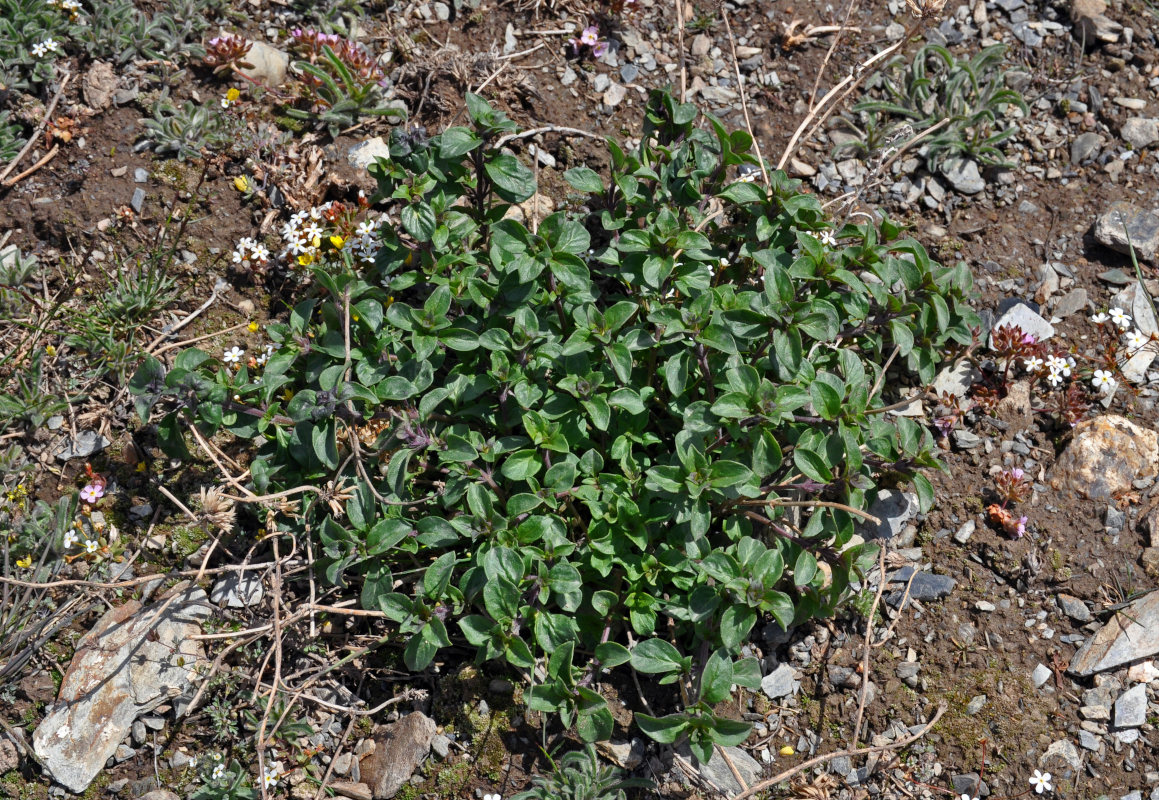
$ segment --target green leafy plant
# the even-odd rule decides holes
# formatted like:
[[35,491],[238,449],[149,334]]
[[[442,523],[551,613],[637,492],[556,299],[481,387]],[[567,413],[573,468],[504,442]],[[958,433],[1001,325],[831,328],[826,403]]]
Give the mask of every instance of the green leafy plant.
[[52,58],[36,57],[32,52],[33,46],[50,39],[60,42],[68,38],[71,27],[70,15],[46,0],[0,0],[0,83],[11,89],[31,91],[52,80],[55,75]]
[[140,120],[157,154],[171,154],[181,161],[199,158],[206,149],[216,149],[224,147],[233,141],[233,137],[216,109],[188,101],[178,110],[167,97],[162,97],[152,107],[152,118]]
[[286,114],[293,119],[308,120],[326,128],[335,137],[341,129],[355,124],[364,116],[405,117],[405,111],[384,104],[383,74],[373,58],[361,45],[333,34],[323,34],[317,31],[296,29],[293,33],[299,47],[309,51],[310,60],[298,60],[294,65],[302,83],[307,108],[287,107]]
[[58,394],[47,391],[45,386],[44,363],[45,353],[43,349],[38,349],[22,370],[14,375],[6,390],[0,393],[0,428],[5,430],[18,426],[27,426],[33,430],[41,426],[50,417],[68,407],[68,401]]
[[850,581],[872,562],[874,549],[853,539],[858,518],[880,487],[912,480],[923,508],[932,503],[932,485],[919,469],[935,465],[931,435],[911,419],[882,414],[900,384],[930,382],[947,347],[971,342],[970,275],[965,265],[942,268],[888,219],[830,230],[817,198],[777,171],[768,188],[732,176],[752,162],[752,140],[660,92],[651,95],[640,145],[630,153],[609,139],[610,174],[578,166],[564,175],[580,198],[573,210],[519,221],[514,208],[536,192],[533,171],[502,147],[516,126],[477,95],[466,96],[470,123],[431,137],[395,129],[390,154],[370,169],[398,224],[382,221],[374,265],[362,266],[338,243],[305,266],[312,287],[284,321],[268,326],[274,351],[262,362],[190,349],[168,368],[149,358],[130,383],[143,419],[159,411],[158,442],[171,456],[189,458],[185,437],[190,425],[206,436],[224,432],[257,445],[249,473],[259,494],[310,485],[312,497],[274,527],[317,538],[325,580],[358,588],[363,606],[380,610],[397,626],[404,663],[419,671],[455,642],[526,672],[546,667],[527,694],[530,708],[555,715],[588,742],[610,736],[614,718],[597,688],[607,670],[636,670],[678,688],[662,717],[636,713],[639,728],[662,743],[687,739],[697,756],[745,740],[750,726],[717,711],[736,685],[759,688],[758,663],[738,655],[760,618],[788,626],[835,613],[850,597]]
[[625,800],[625,788],[648,787],[652,785],[650,781],[635,779],[623,779],[617,769],[609,765],[601,765],[594,747],[589,744],[583,750],[566,753],[554,764],[551,774],[544,776],[536,776],[532,782],[532,788],[513,796],[510,800]]
[[[909,120],[918,133],[945,120],[950,121],[936,133],[922,140],[928,168],[936,172],[949,157],[966,156],[984,164],[1007,165],[1000,146],[1017,133],[1018,125],[1009,115],[1010,109],[1019,109],[1024,117],[1030,113],[1025,101],[1017,91],[1006,86],[1005,45],[992,45],[964,60],[957,59],[944,45],[926,44],[917,51],[909,63],[899,56],[880,72],[879,90],[885,98],[861,101],[853,108],[867,128],[880,129],[884,119]],[[875,151],[874,143],[865,141],[857,145],[868,152]]]
[[16,157],[26,140],[22,138],[22,126],[10,119],[9,111],[0,111],[0,163],[9,163]]
[[132,0],[114,0],[94,4],[93,12],[86,15],[73,32],[73,38],[92,59],[108,59],[121,66],[135,58],[162,59],[175,60],[186,57],[200,57],[205,51],[197,41],[203,31],[209,27],[208,19],[217,3],[208,3],[204,0],[184,0],[166,4],[167,8],[150,16],[137,9]]

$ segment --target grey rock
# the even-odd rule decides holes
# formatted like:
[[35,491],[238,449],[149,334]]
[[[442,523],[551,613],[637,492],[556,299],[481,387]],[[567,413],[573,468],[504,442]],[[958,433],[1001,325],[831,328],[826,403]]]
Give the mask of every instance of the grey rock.
[[379,158],[390,158],[389,146],[381,136],[377,136],[360,143],[350,148],[347,153],[347,161],[357,169],[365,170]]
[[900,662],[895,669],[896,676],[900,679],[915,678],[920,670],[921,664],[917,662]]
[[711,47],[711,41],[707,35],[701,33],[693,37],[690,48],[691,55],[695,57],[700,57],[707,56]]
[[1087,162],[1097,156],[1105,141],[1102,135],[1092,132],[1088,132],[1079,135],[1072,141],[1070,151],[1070,160],[1073,165],[1080,165]]
[[1140,731],[1136,728],[1129,728],[1122,730],[1113,732],[1111,736],[1121,745],[1127,745],[1132,744],[1140,738]]
[[954,364],[945,368],[938,373],[933,383],[933,390],[940,397],[944,394],[951,394],[961,399],[965,398],[969,389],[983,377],[982,373],[968,360],[964,359]]
[[1035,688],[1041,688],[1051,677],[1053,673],[1047,666],[1039,663],[1034,670],[1031,677]]
[[386,726],[381,734],[376,736],[376,745],[373,752],[360,761],[361,780],[370,786],[375,800],[389,800],[407,783],[416,769],[429,754],[436,731],[435,722],[417,710]]
[[20,764],[20,756],[18,751],[14,742],[5,737],[0,737],[0,775],[3,775],[17,768]]
[[975,607],[979,612],[990,613],[996,610],[996,605],[988,601],[979,600],[975,603]]
[[1074,427],[1072,440],[1056,461],[1049,474],[1048,482],[1052,488],[1082,495],[1092,500],[1111,501],[1120,492],[1130,489],[1136,480],[1154,476],[1159,468],[1159,434],[1119,415],[1103,414],[1092,419],[1084,420]]
[[272,87],[277,87],[284,83],[289,63],[289,58],[288,54],[272,46],[260,41],[252,41],[250,50],[243,61],[253,66],[240,69],[242,73],[251,79]]
[[1032,25],[1027,19],[1016,23],[1011,26],[1011,31],[1015,37],[1028,47],[1038,47],[1044,41],[1044,37]]
[[[993,329],[1005,326],[1018,327],[1025,333],[1033,335],[1040,342],[1050,338],[1054,335],[1054,327],[1038,313],[1022,301],[1005,310],[994,324]],[[991,347],[993,343],[991,335]]]
[[840,756],[831,760],[829,764],[829,772],[839,775],[843,777],[852,771],[852,762],[850,757],[846,756]]
[[210,596],[211,601],[219,606],[226,606],[230,608],[242,608],[255,605],[261,601],[264,595],[264,589],[260,577],[252,573],[230,572],[212,585]]
[[867,522],[861,529],[861,535],[867,539],[886,539],[895,537],[918,514],[919,508],[916,494],[909,492],[901,492],[894,490],[880,490],[877,499],[867,512],[881,520],[880,526]]
[[1159,653],[1159,592],[1150,592],[1120,611],[1105,625],[1085,642],[1070,662],[1068,671],[1077,676],[1083,677],[1108,670]]
[[133,721],[131,728],[131,737],[135,746],[139,746],[145,743],[146,739],[147,733],[144,723],[139,719]]
[[981,446],[983,442],[983,438],[969,430],[963,429],[954,430],[952,436],[955,444],[959,449],[966,450],[972,449]]
[[1097,218],[1094,230],[1095,239],[1105,246],[1120,253],[1129,254],[1132,246],[1139,257],[1147,261],[1153,261],[1159,251],[1159,214],[1139,208],[1128,202],[1122,200],[1113,202],[1108,210]]
[[967,795],[970,797],[984,797],[990,794],[989,788],[978,773],[953,774],[950,779],[955,794],[962,795]]
[[1159,120],[1150,118],[1133,117],[1125,121],[1120,130],[1121,137],[1139,151],[1159,141]]
[[966,713],[969,715],[974,715],[980,712],[987,702],[987,696],[983,694],[973,697],[967,705],[966,708]]
[[959,544],[965,544],[971,537],[976,528],[976,523],[972,518],[963,523],[953,536],[954,541]]
[[625,83],[631,83],[636,80],[639,74],[639,68],[634,64],[629,64],[622,65],[620,72],[621,80]]
[[597,750],[604,756],[623,769],[634,769],[642,764],[648,753],[648,748],[640,738],[633,738],[630,742],[620,741],[614,741],[600,742],[596,744]]
[[118,78],[116,72],[111,64],[101,61],[95,61],[89,69],[82,80],[82,93],[85,103],[92,108],[99,111],[104,109],[111,105],[118,88]]
[[519,45],[518,40],[515,35],[515,30],[512,23],[508,23],[505,29],[504,38],[504,46],[503,50],[504,54],[509,54],[515,52]]
[[1091,732],[1086,730],[1080,729],[1078,733],[1079,742],[1080,746],[1089,751],[1096,752],[1100,749],[1101,743],[1100,738]]
[[610,108],[616,107],[625,99],[627,92],[626,88],[622,84],[613,82],[608,86],[607,90],[603,93],[602,102]]
[[130,205],[135,212],[139,214],[142,213],[143,205],[146,198],[146,193],[141,187],[136,187],[130,200]]
[[[949,595],[956,584],[955,580],[948,576],[924,572],[917,572],[909,586],[909,596],[907,602],[914,599],[925,602],[941,599]],[[901,584],[902,587],[886,596],[886,602],[894,607],[899,607],[905,594],[904,586],[913,573],[914,567],[904,567],[888,579],[891,584]]]
[[945,160],[940,169],[942,174],[956,191],[969,195],[980,193],[985,187],[985,182],[981,176],[976,162],[975,161],[956,156]]
[[1063,774],[1064,767],[1069,767],[1073,772],[1081,768],[1081,757],[1073,744],[1068,740],[1062,739],[1052,743],[1039,759],[1039,768],[1057,774]]
[[1076,288],[1061,298],[1056,304],[1053,312],[1055,316],[1064,319],[1084,309],[1088,306],[1089,302],[1088,294],[1085,288]]
[[449,756],[451,743],[449,738],[442,734],[438,734],[431,739],[431,752],[440,760],[444,760]]
[[560,77],[560,83],[564,86],[568,86],[575,82],[577,78],[577,74],[571,67],[567,67]]
[[447,21],[450,17],[450,7],[445,3],[441,2],[437,2],[432,5],[437,21]]
[[333,769],[334,773],[340,776],[345,776],[349,774],[354,760],[354,755],[349,751],[345,751],[333,760]]
[[611,84],[611,78],[605,73],[596,73],[592,79],[592,87],[594,91],[603,93]]
[[1070,595],[1061,593],[1056,597],[1060,607],[1067,616],[1079,623],[1085,623],[1091,621],[1092,617],[1089,609],[1084,602]]
[[761,682],[762,691],[771,699],[776,699],[783,696],[795,694],[799,687],[799,682],[795,679],[794,670],[789,664],[780,664],[777,668],[764,677]]
[[148,181],[149,175],[148,171],[143,168],[136,168],[134,171],[134,181],[137,183],[145,183]]
[[169,790],[163,789],[155,789],[155,790],[148,792],[140,797],[140,800],[179,800],[179,796],[175,793]]
[[1106,510],[1104,520],[1104,526],[1108,531],[1117,532],[1121,532],[1126,522],[1126,514],[1113,505],[1109,505]]
[[511,695],[514,690],[514,686],[511,681],[501,678],[497,678],[490,681],[488,687],[488,691],[493,694],[500,695]]
[[163,601],[144,609],[139,601],[132,600],[107,612],[78,643],[73,658],[64,676],[57,703],[33,733],[33,749],[54,779],[75,793],[83,792],[124,738],[137,716],[148,712],[189,686],[193,668],[205,654],[199,641],[189,637],[201,633],[200,622],[213,613],[203,590],[183,582],[170,591],[171,605]]
[[1114,703],[1114,727],[1118,729],[1135,728],[1143,724],[1146,720],[1147,707],[1146,684],[1140,683],[1125,691]]
[[762,775],[762,765],[743,750],[733,746],[723,748],[736,770],[744,781],[745,786],[741,786],[736,780],[728,764],[717,749],[713,749],[712,756],[707,764],[702,764],[697,761],[685,744],[677,750],[677,756],[688,768],[698,770],[701,778],[715,791],[727,797],[732,797],[741,793],[748,786],[752,786],[759,782]]
[[109,440],[93,431],[81,431],[71,444],[57,454],[57,459],[62,462],[77,458],[88,458],[94,454],[103,450],[110,444]]

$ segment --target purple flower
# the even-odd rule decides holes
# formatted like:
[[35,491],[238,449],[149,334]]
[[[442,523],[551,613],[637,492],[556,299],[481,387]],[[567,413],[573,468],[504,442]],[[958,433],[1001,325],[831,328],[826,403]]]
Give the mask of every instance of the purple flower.
[[581,43],[589,46],[593,46],[597,44],[599,39],[598,34],[598,29],[594,26],[587,26],[582,32],[580,38]]
[[1021,343],[1027,345],[1032,345],[1036,343],[1036,337],[1032,334],[1026,333],[1022,336]]
[[1011,471],[1011,476],[1016,480],[1021,480],[1024,476],[1024,471],[1020,468],[1015,467]]
[[87,503],[94,504],[97,500],[103,496],[104,492],[103,486],[96,484],[89,484],[82,488],[80,495],[81,499]]
[[1026,525],[1028,521],[1028,517],[1024,515],[1019,518],[1017,525],[1016,538],[1021,538],[1025,534],[1026,530]]
[[593,58],[600,59],[607,52],[608,46],[606,42],[602,41],[597,41],[592,47]]

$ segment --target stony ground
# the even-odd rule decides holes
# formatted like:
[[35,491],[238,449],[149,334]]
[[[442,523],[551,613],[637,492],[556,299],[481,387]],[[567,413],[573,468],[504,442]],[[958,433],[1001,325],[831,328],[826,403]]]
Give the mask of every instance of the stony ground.
[[[632,140],[648,88],[670,86],[735,127],[747,127],[735,73],[745,75],[748,119],[766,158],[804,179],[840,216],[879,211],[902,221],[944,264],[964,260],[974,273],[987,329],[1015,322],[1054,351],[1096,366],[1112,336],[1091,316],[1120,307],[1144,336],[1159,335],[1149,298],[1159,244],[1159,18],[1150,4],[949,1],[938,20],[917,25],[901,2],[848,8],[814,0],[683,4],[684,24],[670,2],[640,0],[616,14],[603,5],[523,0],[495,5],[373,4],[362,17],[330,15],[384,57],[392,102],[432,132],[462,119],[464,89],[481,91],[525,127],[567,127]],[[863,533],[887,543],[884,602],[866,662],[864,616],[853,615],[785,633],[770,625],[751,647],[767,673],[760,693],[743,694],[736,712],[756,725],[746,745],[706,765],[621,730],[600,753],[670,797],[732,794],[817,755],[868,744],[880,749],[867,757],[837,756],[775,789],[813,798],[1022,795],[1034,770],[1051,773],[1054,793],[1067,797],[1159,800],[1159,671],[1149,659],[1159,652],[1158,376],[1146,346],[1124,366],[1130,381],[1093,403],[1076,403],[1015,363],[1009,374],[983,332],[927,394],[912,386],[907,413],[943,424],[946,472],[936,475],[937,507],[921,516],[911,495],[895,492],[874,509],[884,523]],[[44,644],[26,661],[0,660],[0,791],[22,798],[77,792],[187,797],[219,762],[255,773],[241,742],[257,728],[245,708],[269,642],[246,634],[271,620],[270,592],[220,573],[175,596],[149,575],[200,566],[202,550],[167,491],[188,502],[214,469],[135,471],[154,456],[117,379],[73,386],[73,402],[37,426],[9,427],[0,442],[34,496],[51,503],[83,481],[85,460],[117,476],[106,511],[137,560],[102,579],[125,582],[108,592],[29,588],[6,558],[5,605],[50,597],[59,626],[40,626]],[[298,201],[346,198],[372,186],[362,169],[388,129],[384,122],[301,136],[259,167],[224,156],[180,161],[159,153],[142,123],[162,89],[143,63],[116,69],[65,59],[77,78],[61,95],[55,127],[71,133],[43,167],[0,190],[2,243],[61,268],[30,279],[22,291],[78,311],[109,286],[109,265],[153,239],[194,192],[201,197],[171,265],[180,293],[135,345],[166,353],[167,327],[212,301],[179,332],[258,349],[261,337],[246,327],[285,315],[277,286],[240,281],[226,259],[238,239],[272,230],[281,212],[245,201],[234,180],[245,175]],[[393,657],[361,651],[380,635],[373,619],[338,615],[303,626],[285,642],[286,672],[305,696],[288,722],[311,726],[286,744],[278,793],[314,798],[320,781],[351,798],[509,796],[546,769],[537,722],[510,676],[447,662],[436,675],[408,676]],[[1000,73],[1026,99],[1026,115],[1004,109],[993,130],[1013,129],[1000,166],[952,158],[935,167],[927,139],[893,154],[885,122],[852,111],[853,102],[884,97],[881,77],[870,78],[816,134],[785,150],[811,105],[870,55],[896,43],[908,62],[924,41],[942,44],[963,60],[998,42],[1007,45]],[[53,747],[52,731],[85,722],[50,709],[59,692],[87,693],[135,650],[145,635],[108,634],[115,606],[123,617],[157,621],[192,659],[218,660],[218,675],[200,692],[170,693],[164,669],[120,688],[136,718],[110,757]],[[312,21],[298,6],[255,0],[221,24],[271,46],[255,70],[257,82],[283,80],[287,31]],[[604,159],[599,143],[557,130],[519,142],[538,163],[546,204],[564,203],[563,169]],[[1024,536],[987,508],[998,500],[995,478],[1017,469],[1026,477]],[[222,90],[207,70],[196,66],[173,80],[173,98],[215,104]],[[610,47],[599,60],[570,56],[566,41],[594,22]],[[76,368],[63,339],[44,332],[61,353],[40,377],[50,390]],[[6,96],[8,107],[37,122],[52,94]],[[602,686],[607,695],[624,698],[620,724],[629,721],[634,687]],[[890,747],[915,732],[944,704],[944,715],[916,744]],[[41,161],[51,146],[39,140],[15,172]],[[397,698],[370,716],[347,713],[357,699],[374,708]],[[243,99],[246,114],[261,117],[260,92]],[[100,776],[90,784],[83,763],[99,756]],[[1125,232],[1139,257],[1143,287],[1129,256]],[[9,349],[24,339],[14,324],[4,334]],[[4,380],[14,386],[22,372],[6,362]],[[85,578],[84,560],[59,578]],[[76,645],[86,631],[100,658]],[[952,414],[943,391],[957,395],[961,414]],[[864,586],[865,613],[880,575]]]

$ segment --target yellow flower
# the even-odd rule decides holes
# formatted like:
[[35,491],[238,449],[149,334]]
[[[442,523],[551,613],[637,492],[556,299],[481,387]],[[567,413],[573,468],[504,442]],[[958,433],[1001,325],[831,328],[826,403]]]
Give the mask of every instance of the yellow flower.
[[795,751],[793,747],[788,745],[785,745],[778,750],[779,754],[783,756],[789,756],[793,755]]
[[336,249],[341,250],[344,244],[344,238],[338,235],[334,235],[329,237],[329,241]]
[[45,353],[50,357],[55,357],[57,353],[56,348],[52,345],[45,345]]
[[236,88],[229,88],[226,93],[226,99],[232,103],[238,100],[240,96],[240,91]]
[[299,264],[303,266],[307,266],[311,264],[314,260],[314,255],[311,253],[305,253],[298,256],[297,260]]
[[283,401],[287,403],[291,401],[294,396],[294,392],[288,388],[283,391],[282,396]]
[[248,326],[248,331],[255,333],[258,331],[259,327],[258,323],[255,321],[251,321]]
[[136,466],[136,471],[140,473],[145,473],[147,468],[144,461],[139,461]]
[[31,567],[32,560],[30,554],[26,554],[23,558],[17,560],[17,566],[27,569],[27,568]]
[[233,183],[236,189],[240,192],[245,193],[249,191],[250,187],[248,177],[243,175],[234,178]]
[[352,313],[352,321],[357,322],[360,320],[359,315],[356,313]]
[[408,266],[412,265],[414,257],[414,251],[408,251],[404,264]]

